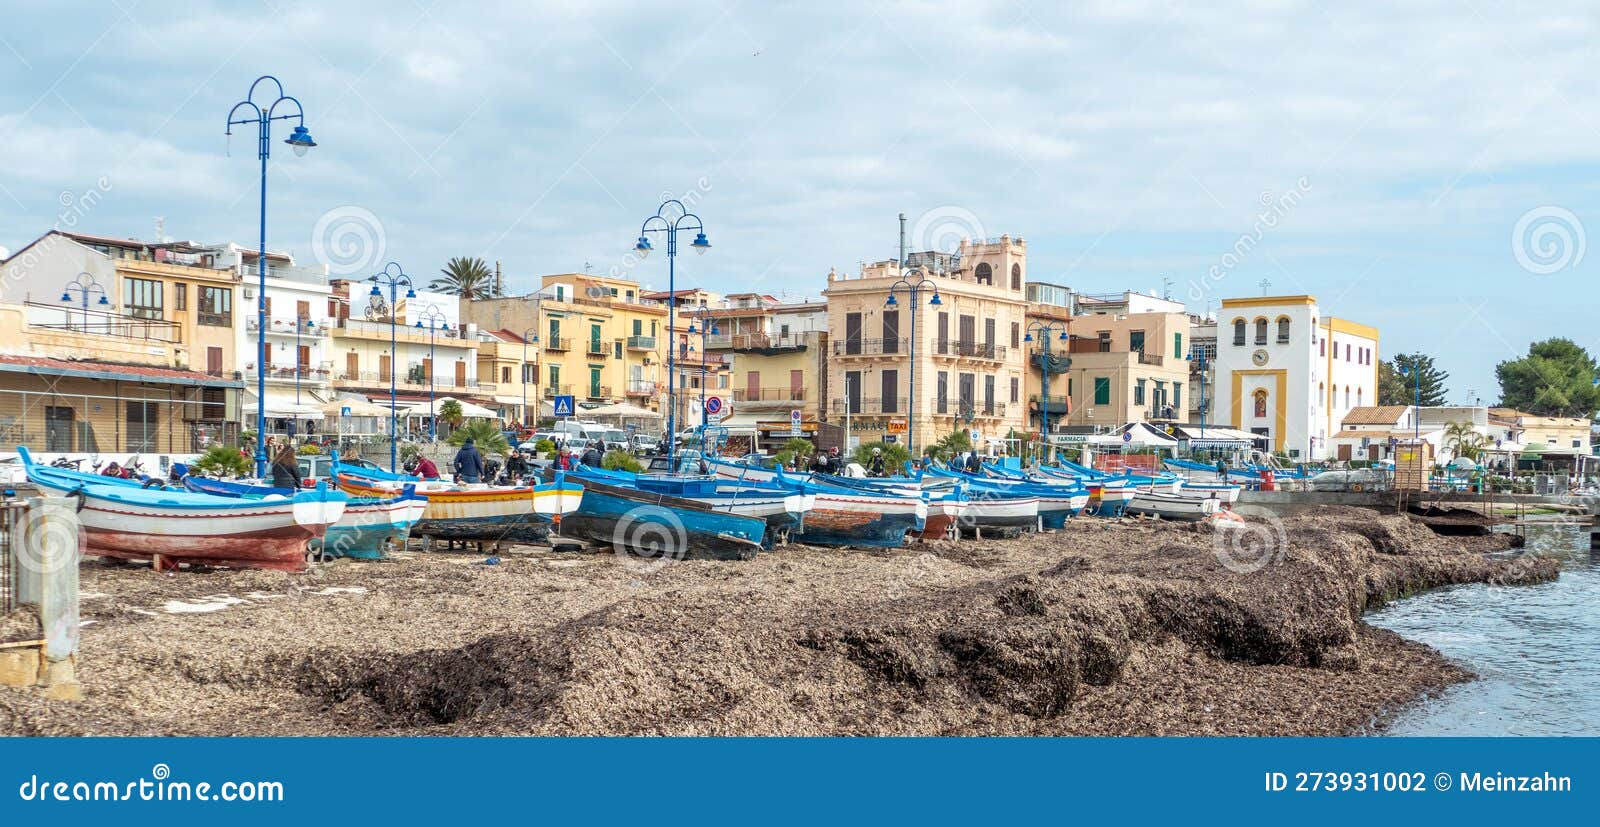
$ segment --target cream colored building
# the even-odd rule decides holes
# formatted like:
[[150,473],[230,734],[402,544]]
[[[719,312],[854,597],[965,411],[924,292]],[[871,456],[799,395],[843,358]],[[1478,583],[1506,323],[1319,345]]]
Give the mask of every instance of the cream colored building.
[[[889,437],[904,441],[913,425],[916,450],[958,428],[978,431],[981,437],[997,439],[1026,428],[1024,327],[1027,319],[1025,240],[1004,236],[990,241],[963,241],[955,257],[923,252],[908,259],[919,266],[903,272],[896,261],[877,262],[854,276],[830,272],[826,291],[830,331],[826,417],[840,425],[849,414],[851,437],[868,442]],[[923,288],[916,302],[904,287],[895,292],[896,305],[888,305],[891,290],[903,277],[912,284],[926,278],[937,290],[939,305],[930,304],[935,290]]]
[[823,402],[828,392],[828,305],[821,301],[785,302],[766,294],[731,294],[713,306],[691,312],[697,326],[709,324],[713,332],[706,337],[706,349],[709,355],[722,357],[728,363],[729,385],[724,392],[731,411],[719,424],[729,429],[729,434],[759,437],[753,447],[770,450],[791,437],[793,411],[801,411],[799,435],[816,440],[823,415]]

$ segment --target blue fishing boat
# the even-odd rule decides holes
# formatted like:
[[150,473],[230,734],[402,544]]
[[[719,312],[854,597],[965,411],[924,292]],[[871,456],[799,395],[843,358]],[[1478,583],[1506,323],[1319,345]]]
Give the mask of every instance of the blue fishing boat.
[[[404,547],[412,526],[422,518],[428,499],[415,493],[415,486],[407,484],[399,495],[388,497],[352,497],[348,499],[344,512],[337,522],[329,526],[324,537],[313,540],[310,545],[310,553],[321,558],[346,557],[365,559],[383,559],[393,547]],[[189,490],[213,495],[259,499],[270,496],[292,496],[295,490],[242,481],[229,481],[189,475],[183,482]]]
[[577,508],[562,516],[560,532],[641,556],[686,559],[742,560],[753,558],[762,546],[767,523],[761,518],[721,511],[699,502],[602,481],[597,475],[583,477],[583,495]]
[[422,481],[412,476],[375,469],[353,467],[334,461],[331,471],[342,489],[354,496],[384,498],[396,496],[408,485],[427,501],[422,517],[411,527],[411,535],[432,540],[504,543],[546,543],[556,519],[578,508],[584,488],[558,473],[552,482],[536,485],[493,486],[480,484],[459,485],[445,481]]
[[688,477],[645,474],[580,466],[568,473],[582,480],[595,480],[651,493],[668,495],[696,502],[718,511],[763,519],[767,524],[764,545],[768,547],[785,542],[800,529],[805,513],[814,503],[810,496],[780,486],[726,481],[713,477]]

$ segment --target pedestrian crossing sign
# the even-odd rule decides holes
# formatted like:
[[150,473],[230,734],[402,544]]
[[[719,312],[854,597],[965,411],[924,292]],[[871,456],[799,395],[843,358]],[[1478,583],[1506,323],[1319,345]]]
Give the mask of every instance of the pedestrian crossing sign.
[[572,395],[558,395],[553,397],[553,413],[555,417],[570,417],[574,415],[574,401],[575,397]]

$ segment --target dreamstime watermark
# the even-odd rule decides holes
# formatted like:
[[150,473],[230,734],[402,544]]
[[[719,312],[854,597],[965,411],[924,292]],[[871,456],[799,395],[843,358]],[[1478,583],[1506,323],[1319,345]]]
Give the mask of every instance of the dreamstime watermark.
[[1252,574],[1280,561],[1287,552],[1288,542],[1287,532],[1281,518],[1264,509],[1250,509],[1247,515],[1243,507],[1237,510],[1245,521],[1218,520],[1212,521],[1213,539],[1213,552],[1218,561],[1229,571],[1241,574]]
[[314,224],[311,241],[314,260],[328,267],[330,274],[344,276],[369,274],[377,270],[384,260],[387,246],[386,231],[380,219],[369,210],[358,206],[345,205],[324,212]]
[[962,240],[983,241],[986,237],[982,223],[976,214],[960,206],[944,205],[924,212],[913,222],[907,242],[909,252],[937,252],[951,254],[958,253]]
[[88,188],[80,192],[65,189],[58,194],[57,199],[59,207],[51,234],[7,261],[7,276],[11,279],[19,279],[27,272],[50,257],[53,250],[68,239],[55,233],[72,231],[100,205],[106,195],[112,192],[113,184],[109,176],[101,176]]
[[1188,299],[1192,302],[1200,301],[1242,263],[1265,238],[1268,232],[1276,228],[1296,208],[1313,188],[1308,176],[1301,176],[1290,189],[1276,195],[1269,191],[1264,191],[1257,196],[1261,209],[1249,230],[1239,235],[1232,246],[1198,279],[1191,279],[1188,288]]
[[230,780],[219,782],[192,782],[171,780],[171,769],[166,763],[156,763],[147,775],[126,781],[73,779],[67,780],[42,779],[36,774],[31,775],[18,786],[18,795],[22,801],[89,802],[247,802],[274,803],[285,801],[285,788],[281,781],[259,780]]
[[1586,251],[1586,231],[1580,219],[1571,211],[1559,206],[1545,205],[1528,210],[1519,217],[1511,232],[1511,248],[1514,258],[1522,269],[1534,275],[1550,275],[1565,269],[1574,269],[1581,263]]
[[21,542],[13,544],[16,565],[23,571],[47,577],[78,565],[87,551],[88,531],[81,526],[76,506],[76,497],[66,500],[40,500],[26,509],[26,513],[17,526]]
[[614,553],[626,568],[640,576],[653,575],[686,556],[689,544],[687,530],[678,515],[668,508],[655,505],[641,505],[628,510],[617,520],[612,533],[611,542]]

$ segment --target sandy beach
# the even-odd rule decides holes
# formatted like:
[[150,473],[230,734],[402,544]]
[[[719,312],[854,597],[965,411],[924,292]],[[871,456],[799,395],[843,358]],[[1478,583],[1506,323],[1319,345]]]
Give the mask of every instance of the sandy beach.
[[188,571],[169,576],[88,560],[83,568],[82,703],[52,702],[24,691],[0,690],[0,734],[25,735],[1331,735],[1370,732],[1397,708],[1470,676],[1431,649],[1361,622],[1363,611],[1385,600],[1454,583],[1526,584],[1556,577],[1553,560],[1505,552],[1512,537],[1442,538],[1402,517],[1332,507],[1310,516],[1253,525],[1263,553],[1240,565],[1238,541],[1202,527],[1139,520],[1074,522],[1067,531],[1003,540],[931,542],[889,552],[789,546],[747,562],[656,562],[613,555],[518,549],[493,566],[468,553],[411,553],[386,562],[343,561],[305,573]]

